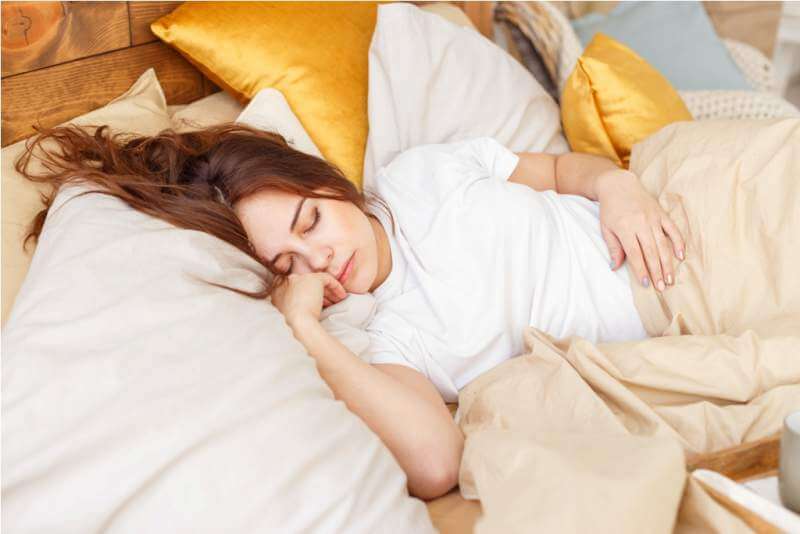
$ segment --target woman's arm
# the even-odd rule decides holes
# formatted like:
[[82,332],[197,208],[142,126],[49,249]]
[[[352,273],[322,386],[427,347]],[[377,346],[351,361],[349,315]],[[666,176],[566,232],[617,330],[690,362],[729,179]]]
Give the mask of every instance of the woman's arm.
[[572,152],[559,155],[539,153],[518,153],[520,161],[508,181],[527,185],[536,190],[554,190],[559,193],[580,195],[600,203],[601,231],[610,253],[612,269],[617,269],[627,257],[635,276],[646,288],[651,282],[660,291],[675,283],[672,254],[680,260],[685,258],[684,241],[678,228],[658,203],[643,187],[634,173],[620,168],[610,160],[599,156]]
[[610,171],[628,172],[619,168],[610,160],[603,157],[587,154],[571,152],[559,155],[554,155],[542,153],[518,153],[519,163],[510,177],[509,181],[527,185],[538,191],[549,190],[554,190],[559,193],[580,195],[593,200],[599,200],[596,188],[598,177]]
[[[415,370],[396,365],[373,366],[362,361],[337,339],[324,330],[319,322],[319,311],[322,306],[323,284],[331,287],[339,282],[325,272],[300,275],[291,275],[284,285],[273,294],[272,301],[284,315],[295,336],[315,360],[320,374],[331,388],[336,398],[341,400],[371,428],[389,448],[407,475],[409,492],[419,498],[430,499],[443,495],[456,485],[463,446],[463,436],[437,391],[425,377]],[[329,290],[328,295],[335,303],[344,296]],[[308,305],[297,302],[305,296],[315,301]],[[315,315],[316,297],[311,294],[319,291],[319,304]]]

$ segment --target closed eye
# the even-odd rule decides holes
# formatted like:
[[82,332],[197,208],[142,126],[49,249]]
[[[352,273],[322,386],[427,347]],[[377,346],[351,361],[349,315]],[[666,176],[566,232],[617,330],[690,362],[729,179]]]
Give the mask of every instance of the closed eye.
[[[315,207],[314,212],[314,219],[312,223],[309,228],[304,231],[303,234],[304,235],[313,230],[317,225],[320,219],[320,212],[318,207]],[[284,270],[279,274],[286,276],[291,273],[293,267],[294,259],[293,255],[290,259],[290,262],[288,268]]]
[[313,230],[317,225],[320,219],[320,215],[319,208],[315,206],[314,213],[314,218],[313,222],[310,227],[303,232],[304,235]]

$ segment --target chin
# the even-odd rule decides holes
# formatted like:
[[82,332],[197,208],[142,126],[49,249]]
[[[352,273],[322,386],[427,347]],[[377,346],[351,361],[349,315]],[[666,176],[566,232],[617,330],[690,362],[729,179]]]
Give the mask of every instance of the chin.
[[344,285],[346,292],[353,294],[365,294],[369,292],[369,286],[365,287],[365,284],[356,283],[352,284],[348,283]]
[[354,279],[348,280],[344,286],[346,291],[353,294],[365,294],[370,292],[371,283],[375,276],[362,276],[368,273],[358,273],[358,277]]

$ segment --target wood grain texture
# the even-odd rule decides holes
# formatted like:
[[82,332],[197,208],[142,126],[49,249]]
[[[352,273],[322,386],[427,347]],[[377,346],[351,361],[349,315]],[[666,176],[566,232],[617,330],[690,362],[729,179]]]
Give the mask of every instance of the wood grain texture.
[[207,96],[214,93],[221,91],[221,88],[215,84],[205,76],[201,74],[202,78],[202,88],[203,96]]
[[2,7],[2,77],[43,68],[88,56],[124,48],[130,45],[127,5],[123,2],[3,2]]
[[169,104],[186,104],[204,96],[204,86],[201,74],[176,52],[159,41],[109,53],[5,78],[3,82],[2,99],[2,145],[6,146],[35,132],[31,125],[53,126],[102,106],[126,91],[135,80],[149,67],[154,67]]
[[435,528],[442,534],[465,534],[473,532],[475,524],[482,514],[482,507],[479,501],[463,499],[457,486],[447,494],[426,503],[428,513]]
[[478,1],[474,2],[452,2],[458,5],[470,19],[482,35],[492,40],[493,34],[493,15],[495,2],[489,1]]
[[184,2],[172,1],[155,1],[151,2],[141,1],[127,2],[129,3],[131,41],[131,45],[135,46],[159,40],[150,30],[150,24],[165,15],[171,12]]
[[690,456],[687,460],[687,469],[691,471],[702,468],[715,471],[733,480],[738,481],[752,478],[756,475],[762,475],[777,469],[779,460],[780,441],[779,434],[767,438],[716,452],[706,454]]
[[[184,104],[222,90],[198,70],[152,34],[148,26],[182,2],[3,2],[3,40],[2,147],[35,133],[31,125],[53,126],[101,106],[125,91],[147,67],[155,67],[169,105]],[[494,2],[451,2],[466,12],[474,24],[487,36],[491,35]]]

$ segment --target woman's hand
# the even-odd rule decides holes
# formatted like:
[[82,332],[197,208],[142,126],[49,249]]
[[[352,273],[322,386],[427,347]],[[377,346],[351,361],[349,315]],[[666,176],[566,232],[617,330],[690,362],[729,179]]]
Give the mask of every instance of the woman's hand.
[[328,273],[322,272],[318,273],[291,274],[275,287],[271,296],[272,302],[284,316],[290,326],[308,319],[319,321],[321,310],[325,307],[343,300],[347,295],[346,291],[337,279]]
[[683,237],[675,224],[652,196],[644,188],[635,174],[621,169],[603,173],[596,179],[596,193],[600,206],[601,231],[610,251],[612,270],[621,266],[626,256],[635,275],[642,285],[647,287],[651,281],[660,292],[675,282],[672,255],[680,260],[684,260],[685,248]]

